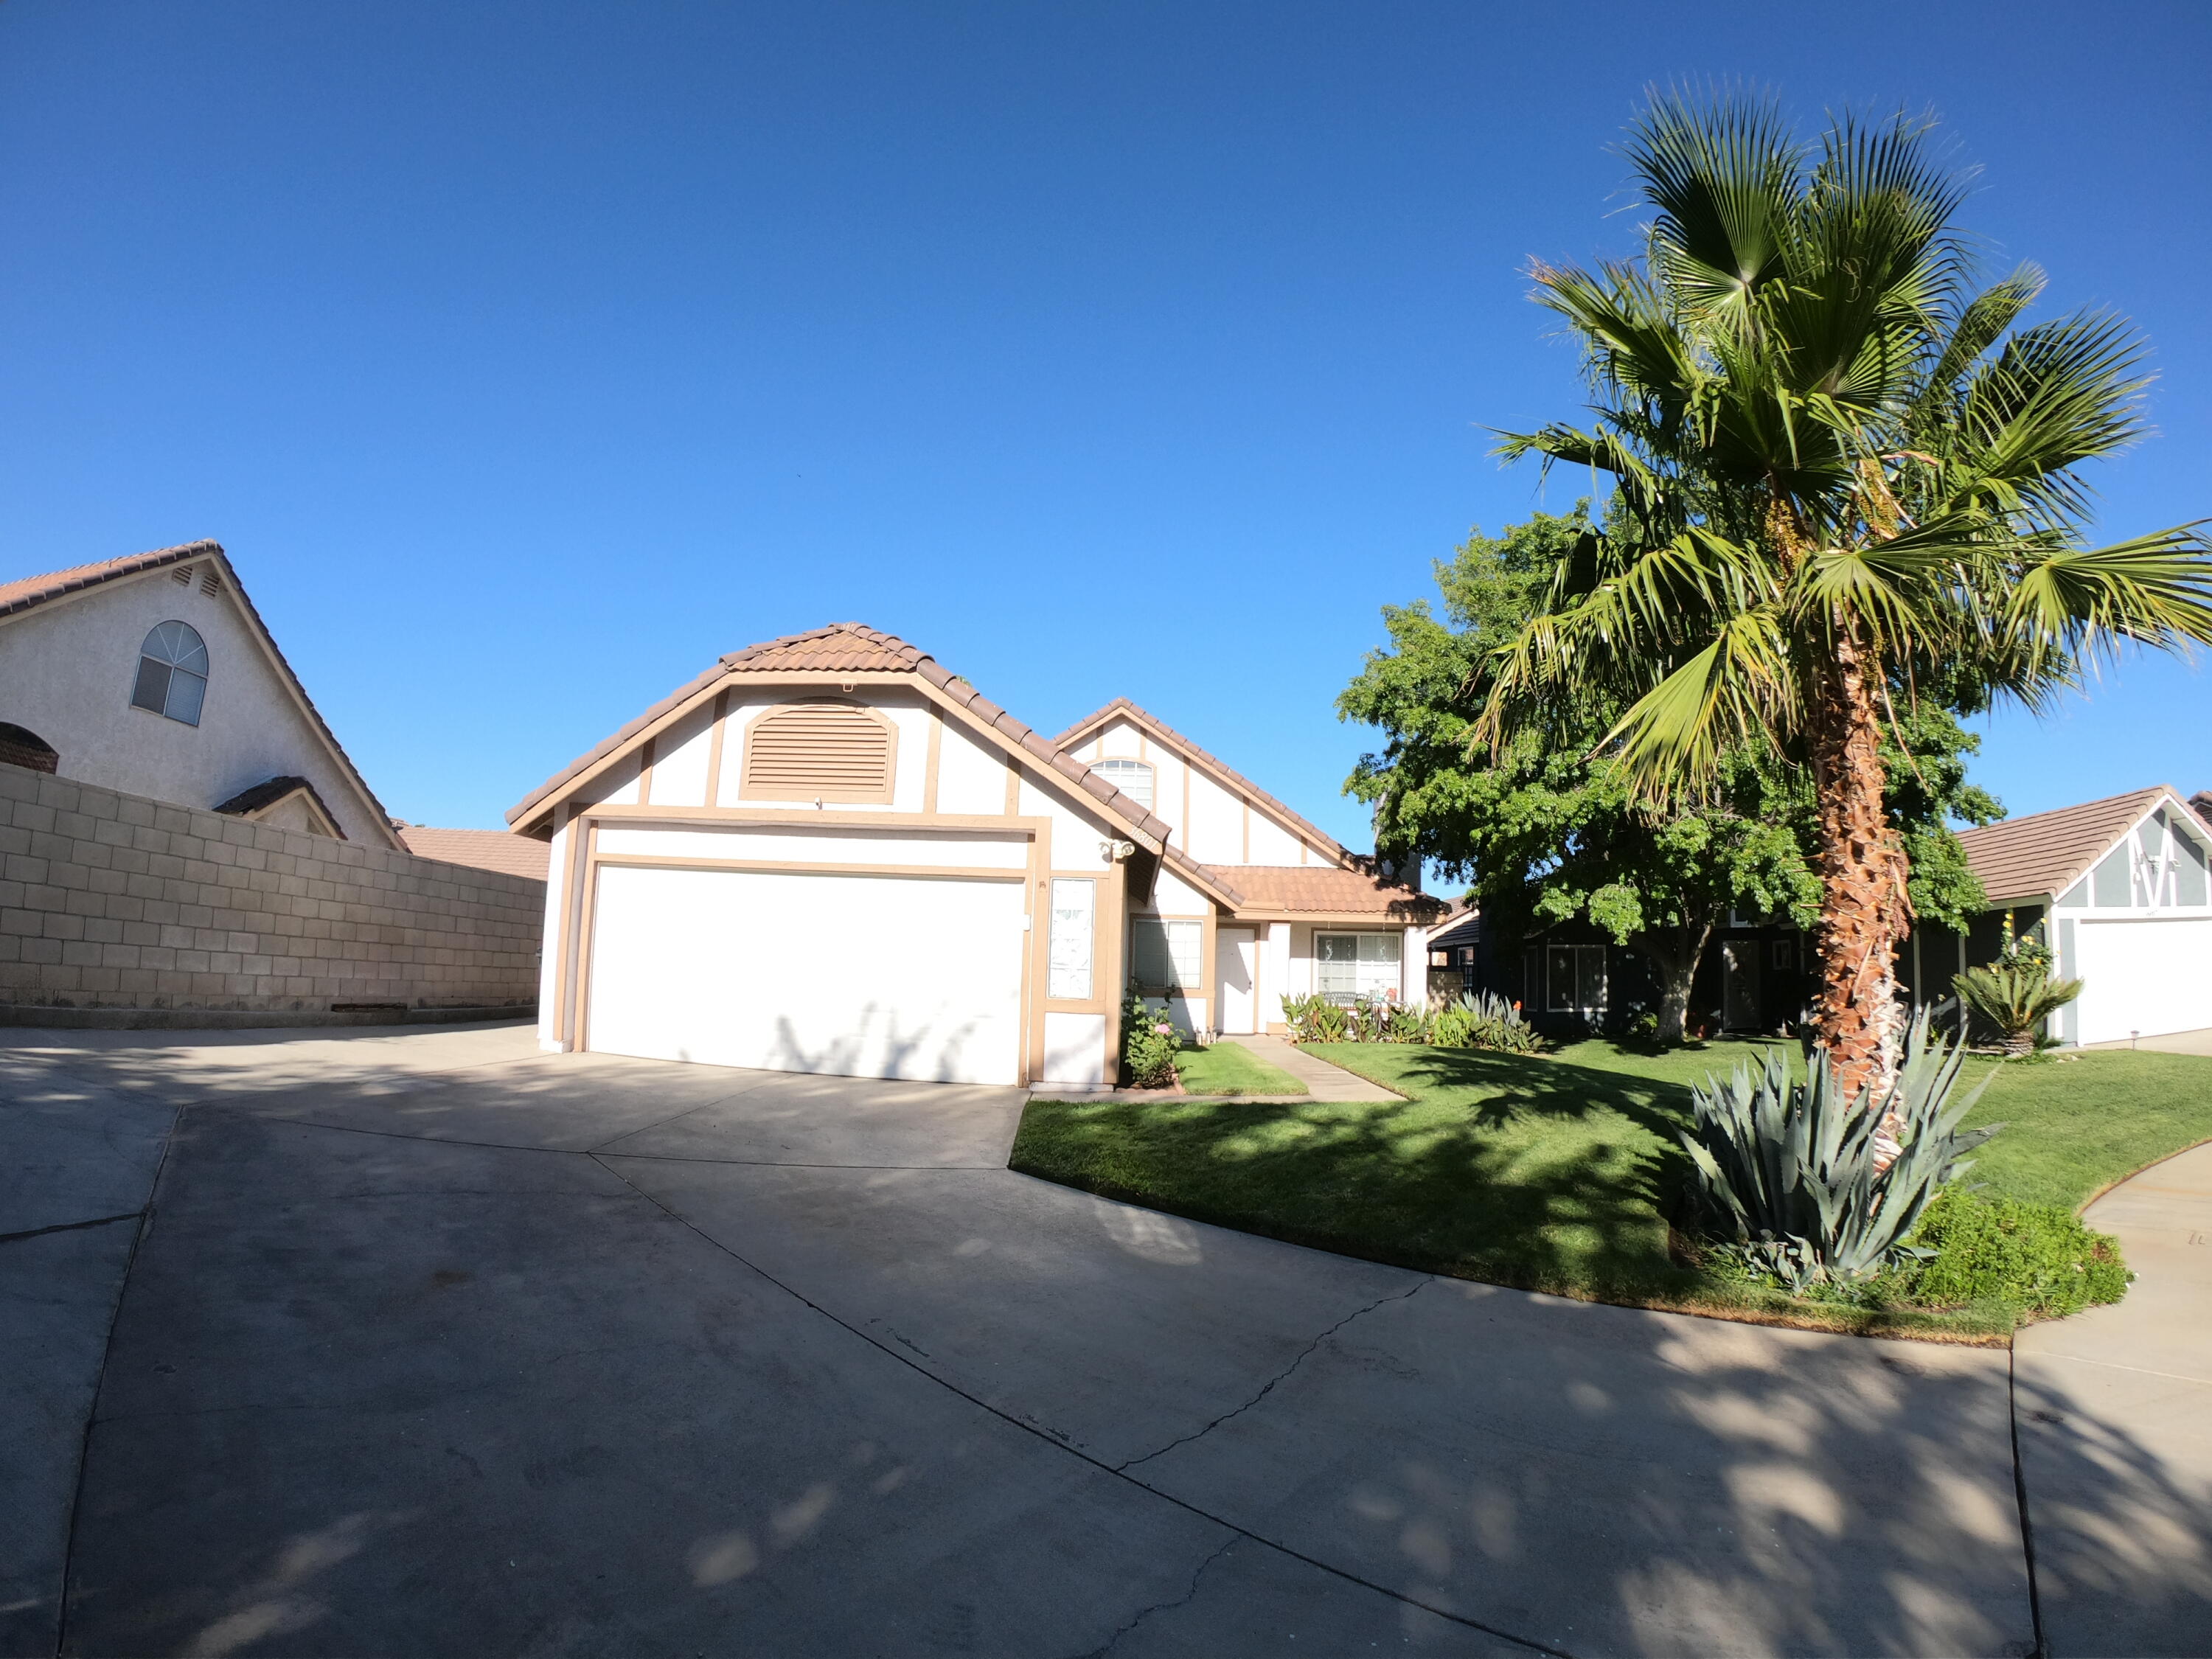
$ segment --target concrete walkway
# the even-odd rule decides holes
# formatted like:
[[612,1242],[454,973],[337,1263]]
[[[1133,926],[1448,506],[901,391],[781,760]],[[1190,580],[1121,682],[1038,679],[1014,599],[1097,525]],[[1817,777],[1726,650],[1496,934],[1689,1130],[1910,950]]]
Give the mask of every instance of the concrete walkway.
[[2190,1031],[2081,1045],[2087,1050],[2111,1050],[2136,1048],[2147,1051],[2201,1056],[2212,1056],[2212,1027]]
[[2044,1625],[2052,1654],[2203,1655],[2212,1651],[2212,1146],[2203,1146],[2137,1174],[2088,1207],[2087,1222],[2117,1237],[2137,1279],[2124,1302],[2022,1332],[2014,1347],[2020,1454],[2033,1536]]
[[1224,1036],[1217,1040],[1241,1046],[1265,1062],[1291,1074],[1305,1085],[1311,1099],[1327,1102],[1391,1102],[1403,1097],[1275,1036]]
[[[2006,1353],[1778,1330],[1563,1301],[1388,1268],[1127,1207],[1006,1171],[1022,1091],[879,1084],[535,1053],[526,1030],[270,1040],[14,1032],[0,1046],[0,1653],[380,1655],[511,1653],[1321,1655],[2028,1654],[2036,1645]],[[2160,1417],[2096,1416],[2094,1391],[2024,1365],[2021,1385],[2079,1443],[2022,1432],[2040,1559],[2067,1586],[2058,1654],[2201,1650],[2209,1620],[2185,1571],[2203,1535]]]

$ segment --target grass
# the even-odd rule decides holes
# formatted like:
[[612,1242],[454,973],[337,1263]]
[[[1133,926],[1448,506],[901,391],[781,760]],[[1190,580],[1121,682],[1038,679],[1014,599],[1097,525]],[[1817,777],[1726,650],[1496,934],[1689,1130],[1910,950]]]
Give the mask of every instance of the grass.
[[[1966,1340],[2002,1340],[2014,1318],[2001,1308],[1926,1312],[1809,1304],[1705,1273],[1684,1252],[1665,1219],[1684,1177],[1675,1133],[1687,1115],[1690,1085],[1758,1055],[1759,1045],[1726,1042],[1660,1053],[1597,1040],[1538,1058],[1401,1045],[1323,1044],[1315,1052],[1408,1097],[1384,1103],[1159,1101],[1030,1103],[1012,1153],[1016,1170],[1200,1219],[1423,1270],[1582,1297],[1822,1328]],[[2074,1206],[2137,1168],[2212,1136],[2212,1060],[2143,1053],[2102,1052],[2032,1065],[1970,1060],[1971,1079],[1989,1085],[1969,1121],[2005,1121],[1972,1174],[1996,1194]]]
[[1175,1066],[1184,1090],[1192,1096],[1306,1095],[1306,1085],[1291,1074],[1263,1060],[1246,1048],[1232,1043],[1217,1043],[1208,1048],[1187,1048],[1175,1056]]

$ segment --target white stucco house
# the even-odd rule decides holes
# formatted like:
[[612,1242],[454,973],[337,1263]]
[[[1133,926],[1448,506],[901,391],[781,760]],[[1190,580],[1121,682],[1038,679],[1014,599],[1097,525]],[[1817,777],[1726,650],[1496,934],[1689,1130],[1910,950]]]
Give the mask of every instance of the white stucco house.
[[399,851],[388,817],[317,711],[216,544],[204,541],[0,583],[0,760],[118,792]]
[[1112,1079],[1124,988],[1133,985],[1191,1028],[1250,1032],[1279,1025],[1285,994],[1420,993],[1424,929],[1441,903],[1365,872],[1346,849],[1203,750],[1132,704],[1119,701],[1048,740],[903,640],[847,623],[733,652],[557,775],[509,812],[510,828],[551,843],[539,1025],[542,1046],[807,1073],[975,1083],[1095,1085]]
[[2016,934],[2044,921],[2060,976],[2083,981],[2081,995],[2057,1015],[2052,1035],[2069,1044],[2086,1044],[2212,1028],[2212,828],[2170,787],[2161,786],[1960,832],[1960,838],[1993,907],[1989,936],[1960,938],[1932,929],[1916,931],[1909,968],[1912,984],[1942,988],[1966,961],[1994,957],[2001,940],[2002,913],[2009,911]]

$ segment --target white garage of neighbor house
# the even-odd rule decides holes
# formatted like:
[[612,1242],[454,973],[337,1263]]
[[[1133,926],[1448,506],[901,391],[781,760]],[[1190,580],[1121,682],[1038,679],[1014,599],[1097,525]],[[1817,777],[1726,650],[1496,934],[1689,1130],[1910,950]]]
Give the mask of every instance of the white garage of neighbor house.
[[539,1029],[543,1046],[795,1072],[952,1082],[1091,1085],[1111,1080],[1122,990],[1133,982],[1194,1030],[1279,1027],[1284,994],[1418,991],[1431,898],[1363,872],[1346,849],[1143,711],[1120,702],[1048,741],[896,636],[846,623],[732,653],[556,776],[508,814],[514,830],[552,842]]
[[[2069,1044],[2085,1044],[2212,1028],[2212,832],[2175,790],[2160,787],[1961,832],[1960,839],[1994,908],[2014,911],[2015,932],[2045,919],[2060,976],[2083,981],[2081,995],[2057,1016],[2053,1035]],[[1950,963],[1923,963],[1921,983],[1948,983]]]

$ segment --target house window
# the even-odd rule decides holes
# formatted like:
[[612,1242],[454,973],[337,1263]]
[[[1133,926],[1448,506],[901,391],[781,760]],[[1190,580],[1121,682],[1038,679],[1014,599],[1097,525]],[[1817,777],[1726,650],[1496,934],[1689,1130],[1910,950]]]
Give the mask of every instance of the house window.
[[194,726],[199,723],[209,670],[208,653],[200,635],[185,623],[172,620],[159,624],[145,637],[131,699],[132,705]]
[[1391,933],[1315,933],[1316,988],[1318,994],[1337,1002],[1347,1004],[1358,998],[1402,994],[1402,936]]
[[1200,963],[1203,924],[1196,921],[1171,921],[1146,915],[1130,917],[1131,982],[1144,994],[1157,995],[1198,990],[1201,984]]
[[1107,759],[1092,763],[1089,770],[1149,810],[1154,805],[1154,769],[1148,763],[1127,759]]
[[1553,945],[1547,946],[1547,1011],[1556,1012],[1590,1012],[1602,1010],[1607,1004],[1606,947],[1601,945]]
[[1060,1000],[1086,1000],[1091,999],[1097,882],[1089,879],[1056,878],[1051,884],[1048,997]]
[[752,723],[747,732],[740,799],[747,800],[812,801],[889,805],[893,798],[896,730],[885,717],[858,703],[827,700],[784,705],[768,710]]

